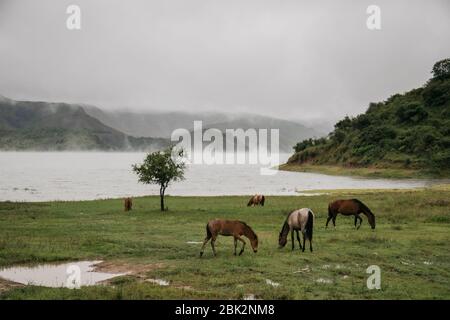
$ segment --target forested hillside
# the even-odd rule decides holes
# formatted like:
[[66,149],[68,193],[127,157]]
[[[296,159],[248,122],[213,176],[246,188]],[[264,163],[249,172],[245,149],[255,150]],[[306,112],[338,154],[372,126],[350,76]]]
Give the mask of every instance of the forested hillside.
[[432,70],[433,77],[421,88],[414,89],[403,94],[396,94],[390,97],[386,101],[370,104],[366,112],[355,117],[346,117],[335,124],[334,130],[327,138],[302,140],[294,147],[295,153],[289,160],[288,164],[336,165],[348,167],[402,168],[420,170],[447,176],[450,171],[450,59],[446,59],[436,63]]

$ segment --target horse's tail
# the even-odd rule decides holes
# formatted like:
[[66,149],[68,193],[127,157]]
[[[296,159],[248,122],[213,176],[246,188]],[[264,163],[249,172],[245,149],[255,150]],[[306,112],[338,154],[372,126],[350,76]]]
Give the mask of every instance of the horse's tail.
[[313,228],[314,216],[311,210],[308,210],[308,217],[305,228],[306,230],[306,237],[311,241],[312,241],[313,233]]
[[206,225],[206,229],[207,237],[208,239],[212,237],[212,234],[209,228],[209,221]]
[[263,195],[262,194],[261,205],[264,206],[265,200],[265,196]]
[[247,205],[247,206],[251,206],[253,203],[253,201],[254,197],[252,196],[249,201]]
[[332,217],[333,214],[331,205],[333,204],[331,203],[329,203],[328,208],[328,216],[331,217]]

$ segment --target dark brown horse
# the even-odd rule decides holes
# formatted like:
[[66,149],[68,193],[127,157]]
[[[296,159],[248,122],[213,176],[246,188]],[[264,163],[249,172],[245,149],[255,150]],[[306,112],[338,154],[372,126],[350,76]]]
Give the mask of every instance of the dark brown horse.
[[[362,223],[362,218],[358,215],[361,213],[365,214],[372,229],[375,229],[375,216],[367,206],[357,199],[348,199],[346,200],[337,200],[329,204],[328,209],[328,216],[326,226],[327,227],[330,220],[332,220],[334,227],[337,214],[339,213],[346,216],[354,215],[354,223],[356,228],[359,229]],[[359,219],[359,224],[357,227],[357,222]]]
[[254,206],[259,205],[264,206],[265,200],[265,199],[264,195],[255,195],[251,197],[247,205],[248,206]]
[[[305,239],[308,238],[310,246],[310,251],[313,252],[312,243],[314,215],[311,209],[307,208],[303,208],[294,211],[289,214],[286,219],[284,223],[281,231],[279,235],[279,248],[282,248],[286,245],[289,232],[291,233],[292,249],[294,251],[294,231],[296,231],[297,240],[298,240],[300,249],[304,252],[305,248]],[[300,242],[299,230],[303,233],[303,248]]]
[[131,211],[132,209],[132,198],[129,197],[124,199],[124,211]]
[[211,239],[211,245],[214,255],[216,255],[214,244],[218,235],[229,236],[234,236],[234,255],[236,255],[237,243],[238,240],[242,242],[243,244],[239,254],[240,255],[244,252],[244,248],[246,243],[240,236],[244,236],[249,239],[254,252],[257,253],[258,243],[258,237],[254,232],[245,222],[234,220],[229,220],[215,219],[208,222],[206,226],[206,232],[207,234],[201,249],[200,257],[203,255],[204,249],[208,241]]

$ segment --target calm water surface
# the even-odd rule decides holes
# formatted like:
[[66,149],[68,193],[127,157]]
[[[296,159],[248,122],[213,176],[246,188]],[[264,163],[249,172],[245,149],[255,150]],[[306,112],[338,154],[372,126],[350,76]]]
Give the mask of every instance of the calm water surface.
[[[145,153],[76,152],[0,152],[0,201],[88,200],[93,199],[146,195],[158,195],[158,186],[140,184],[131,169],[132,164],[142,162]],[[267,195],[294,195],[304,191],[321,189],[345,189],[412,188],[426,186],[443,181],[423,180],[402,180],[357,178],[308,173],[279,171],[269,176],[260,175],[260,167],[256,165],[190,165],[186,172],[184,181],[173,183],[167,190],[167,194],[186,196],[209,195],[246,195],[260,193]],[[282,155],[280,160],[286,160],[289,155]]]

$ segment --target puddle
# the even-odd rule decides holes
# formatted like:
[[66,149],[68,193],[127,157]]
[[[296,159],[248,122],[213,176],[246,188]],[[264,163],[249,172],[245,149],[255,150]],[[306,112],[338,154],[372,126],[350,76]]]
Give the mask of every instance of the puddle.
[[423,264],[428,265],[432,265],[432,262],[428,261],[423,261]]
[[331,284],[332,282],[332,280],[321,278],[319,278],[315,281],[318,283],[327,284]]
[[157,284],[161,286],[168,286],[170,284],[169,281],[161,279],[146,279],[145,281]]
[[278,287],[280,284],[269,279],[266,279],[266,284],[270,285],[274,287]]
[[247,294],[249,295],[245,295],[243,298],[243,300],[256,300],[256,298],[254,294]]
[[293,272],[295,275],[295,273],[299,273],[310,272],[310,270],[309,266],[308,266],[304,268]]
[[185,243],[190,244],[201,244],[204,242],[198,241],[188,241]]
[[61,264],[46,264],[28,267],[23,266],[17,267],[11,267],[0,269],[0,278],[26,285],[33,285],[58,288],[56,287],[76,288],[83,286],[90,286],[95,285],[103,281],[119,276],[125,275],[127,273],[113,273],[97,272],[93,271],[96,265],[103,261],[80,261]]
[[319,193],[309,192],[307,193],[296,190],[297,194],[297,195],[302,196],[315,196],[328,195],[328,193]]

